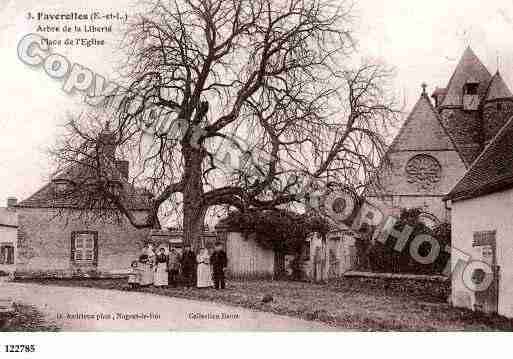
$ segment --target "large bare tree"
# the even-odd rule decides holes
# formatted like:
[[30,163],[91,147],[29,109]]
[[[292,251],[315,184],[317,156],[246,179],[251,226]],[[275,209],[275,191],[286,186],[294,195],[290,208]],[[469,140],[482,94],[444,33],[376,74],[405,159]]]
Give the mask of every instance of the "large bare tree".
[[[338,0],[188,0],[160,1],[152,0],[144,4],[146,11],[133,18],[122,41],[122,50],[127,55],[120,71],[125,84],[109,102],[112,115],[110,126],[115,135],[118,153],[129,157],[134,163],[131,181],[152,191],[152,213],[144,221],[134,217],[119,191],[101,190],[101,195],[136,227],[159,227],[158,214],[165,206],[180,210],[186,242],[196,243],[202,231],[206,212],[216,206],[233,207],[243,210],[250,208],[271,208],[299,201],[304,178],[334,181],[359,186],[365,186],[385,157],[385,135],[388,127],[397,117],[396,103],[389,85],[391,71],[379,63],[355,61],[352,34],[352,6]],[[69,121],[69,138],[53,151],[62,166],[78,162],[89,153],[85,148],[93,147],[102,127],[93,125],[88,115]]]

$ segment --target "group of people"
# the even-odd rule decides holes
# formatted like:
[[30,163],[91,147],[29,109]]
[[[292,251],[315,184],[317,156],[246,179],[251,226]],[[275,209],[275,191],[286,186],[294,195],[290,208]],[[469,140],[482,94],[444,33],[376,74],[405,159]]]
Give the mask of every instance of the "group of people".
[[175,248],[171,248],[167,254],[165,248],[160,248],[156,254],[151,243],[146,245],[138,259],[132,262],[131,269],[129,276],[129,283],[131,287],[154,285],[158,287],[167,286],[177,286],[180,276],[187,287],[210,288],[221,289],[225,289],[225,273],[227,266],[227,256],[224,250],[222,242],[216,242],[213,251],[203,247],[199,251],[196,256],[190,245],[185,245],[182,255]]

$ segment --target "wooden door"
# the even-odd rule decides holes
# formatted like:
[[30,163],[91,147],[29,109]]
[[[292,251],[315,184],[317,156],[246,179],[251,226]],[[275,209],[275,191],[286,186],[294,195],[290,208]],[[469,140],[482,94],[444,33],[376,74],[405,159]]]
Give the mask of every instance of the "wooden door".
[[279,250],[275,250],[275,254],[274,259],[275,259],[274,272],[274,277],[277,279],[285,277],[286,273],[285,264],[285,255],[283,251]]
[[[480,252],[479,260],[485,263],[490,267],[492,272],[491,274],[481,273],[479,273],[477,269],[472,275],[472,280],[478,283],[482,282],[486,283],[491,282],[484,290],[479,290],[475,291],[475,301],[474,308],[476,311],[480,311],[488,313],[498,313],[499,284],[500,277],[500,268],[497,264],[496,235],[496,231],[482,231],[480,232],[475,232],[474,235],[473,246],[477,248]],[[489,278],[490,274],[493,278]]]

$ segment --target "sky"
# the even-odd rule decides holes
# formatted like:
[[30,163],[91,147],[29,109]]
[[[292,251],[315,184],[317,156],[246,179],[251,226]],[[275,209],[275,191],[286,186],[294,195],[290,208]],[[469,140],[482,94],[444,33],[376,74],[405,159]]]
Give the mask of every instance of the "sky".
[[[358,42],[358,56],[378,59],[395,68],[394,86],[405,102],[405,111],[411,109],[420,96],[422,82],[427,83],[429,93],[437,86],[445,87],[460,57],[467,46],[471,47],[492,74],[498,66],[507,84],[513,88],[513,10],[513,0],[495,0],[486,2],[475,0],[429,0],[354,0],[355,36]],[[4,205],[7,197],[14,196],[21,200],[36,192],[50,176],[52,167],[47,151],[55,141],[67,112],[73,113],[80,109],[81,100],[79,96],[70,96],[62,90],[62,82],[50,78],[42,68],[32,68],[21,62],[16,51],[19,40],[28,33],[34,32],[35,23],[27,20],[27,13],[52,10],[85,12],[90,13],[91,9],[126,13],[131,0],[0,0],[0,97],[2,101],[0,108],[0,206]],[[106,46],[99,48],[57,48],[56,50],[70,59],[109,78],[116,63],[112,55],[112,50],[116,43],[116,35],[105,35]]]

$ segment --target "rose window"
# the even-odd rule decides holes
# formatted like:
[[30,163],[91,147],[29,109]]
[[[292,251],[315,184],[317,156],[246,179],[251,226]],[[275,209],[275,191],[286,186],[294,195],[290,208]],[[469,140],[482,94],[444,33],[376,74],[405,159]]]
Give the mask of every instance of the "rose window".
[[422,154],[413,157],[408,162],[406,166],[407,181],[416,185],[419,190],[430,190],[441,180],[441,167],[438,161],[431,156]]

